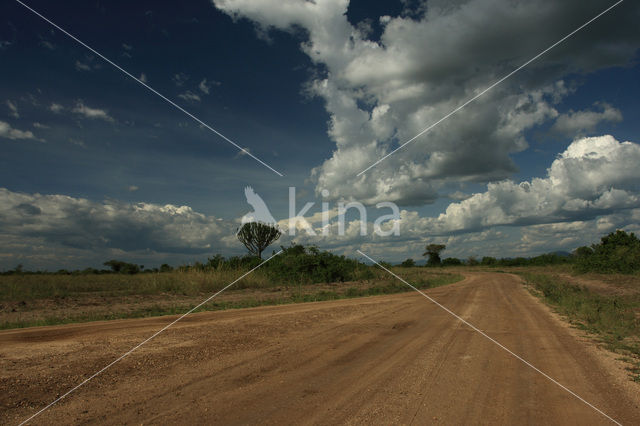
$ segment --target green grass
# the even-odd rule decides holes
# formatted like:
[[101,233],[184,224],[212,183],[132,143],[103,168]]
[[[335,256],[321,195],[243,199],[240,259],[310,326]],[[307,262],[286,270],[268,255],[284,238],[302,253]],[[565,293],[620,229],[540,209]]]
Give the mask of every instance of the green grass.
[[[211,292],[219,290],[246,271],[242,269],[199,272],[201,271],[152,273],[129,275],[124,274],[82,275],[37,274],[0,276],[0,301],[30,300],[48,298],[63,298],[81,295],[114,296],[161,294],[196,295],[205,292]],[[257,271],[237,283],[235,288],[266,288],[276,284],[266,276]]]
[[[65,298],[80,298],[88,296],[106,296],[112,301],[121,301],[123,296],[169,294],[184,296],[200,296],[204,299],[225,286],[244,272],[238,271],[181,272],[129,275],[110,274],[106,275],[44,275],[0,276],[0,301],[12,301]],[[244,308],[260,306],[310,302],[379,295],[413,291],[410,287],[381,271],[372,269],[372,280],[357,282],[360,286],[350,283],[338,284],[334,290],[314,290],[318,284],[282,285],[264,275],[254,273],[234,285],[232,290],[253,289],[274,289],[273,297],[257,299],[248,292],[247,298],[234,301],[212,300],[194,312]],[[138,309],[128,309],[106,313],[68,313],[36,319],[0,322],[0,329],[7,329],[95,321],[183,314],[196,304],[176,303],[169,306],[158,304]],[[424,268],[402,268],[396,272],[417,288],[432,288],[460,281],[463,277],[458,274],[431,271]],[[276,293],[285,287],[292,294],[280,297]]]
[[586,288],[565,282],[555,277],[543,274],[526,272],[519,272],[535,290],[537,294],[564,316],[574,325],[597,336],[609,350],[623,355],[634,365],[629,368],[634,380],[640,381],[640,294],[624,295],[605,295],[596,293]]
[[[193,308],[194,305],[180,304],[169,306],[165,306],[157,305],[132,311],[115,312],[107,314],[83,314],[71,315],[62,317],[58,316],[48,317],[43,319],[19,321],[7,322],[0,323],[0,329],[26,328],[27,327],[56,325],[96,321],[101,321],[132,318],[142,318],[169,315],[181,315]],[[276,299],[260,300],[247,299],[247,300],[232,302],[212,302],[193,311],[198,312],[231,309],[235,309],[278,304],[282,302]],[[285,300],[281,303],[287,303]]]

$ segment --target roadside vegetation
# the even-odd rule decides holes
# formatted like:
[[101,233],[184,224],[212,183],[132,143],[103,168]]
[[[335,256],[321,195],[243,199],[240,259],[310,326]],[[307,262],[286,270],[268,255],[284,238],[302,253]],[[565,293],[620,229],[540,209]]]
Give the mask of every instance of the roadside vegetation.
[[[265,247],[279,236],[268,229],[245,226],[239,238],[249,251],[249,255],[228,257],[216,255],[202,262],[174,267],[167,264],[152,268],[113,259],[104,263],[105,269],[61,270],[53,273],[26,271],[20,266],[0,274],[0,329],[124,318],[131,318],[183,313],[259,264]],[[463,265],[521,274],[533,291],[572,323],[597,337],[605,346],[628,360],[634,379],[640,381],[640,240],[632,233],[617,231],[602,238],[598,244],[578,248],[572,253],[550,253],[528,258],[520,257],[499,259],[487,256],[462,259],[441,256],[446,247],[440,244],[427,244],[425,248],[426,266],[420,266],[411,258],[394,266],[381,260],[380,265],[391,269],[418,288],[431,288],[462,280]],[[292,244],[276,256],[199,310],[215,310],[340,299],[412,291],[409,287],[398,281],[380,268],[312,247]]]
[[640,240],[633,234],[618,230],[601,238],[600,243],[578,248],[570,259],[569,267],[558,267],[530,268],[514,271],[520,274],[532,288],[534,293],[539,296],[574,325],[592,334],[610,350],[620,355],[630,364],[629,370],[634,381],[640,381]]
[[[168,265],[150,270],[139,265],[113,260],[104,263],[110,268],[102,270],[62,271],[50,273],[13,270],[0,275],[0,329],[124,318],[132,318],[183,313],[260,263],[257,256],[237,256],[226,258],[217,254],[203,263],[198,262],[173,268]],[[199,310],[214,310],[339,299],[405,292],[412,290],[379,268],[311,247],[294,245],[283,248],[283,252],[243,279]],[[431,288],[462,280],[462,275],[445,271],[414,267],[403,269],[401,274],[419,288]]]
[[[498,259],[494,257],[485,256],[479,259],[473,256],[463,260],[449,257],[441,260],[441,252],[445,249],[445,245],[427,244],[424,256],[428,256],[426,267],[450,266],[449,271],[463,266],[482,267],[498,271],[517,273],[523,277],[533,293],[541,298],[574,325],[593,335],[610,350],[618,354],[630,365],[629,370],[634,381],[640,381],[640,240],[632,233],[617,230],[601,238],[599,243],[577,248],[573,253],[550,253],[528,258],[522,257]],[[414,259],[406,259],[400,266],[415,266]]]
[[[608,288],[590,287],[578,284],[551,272],[541,273],[523,271],[519,273],[533,289],[533,293],[539,296],[559,313],[567,318],[569,322],[593,335],[610,350],[621,355],[624,360],[630,363],[629,371],[635,381],[640,381],[640,287],[627,291],[615,291]],[[636,280],[637,285],[640,280]]]
[[623,231],[619,230],[601,238],[601,243],[590,246],[579,247],[575,252],[575,266],[577,271],[582,272],[592,272],[634,274],[640,271],[640,240],[632,233],[629,234]]
[[[426,266],[436,267],[445,266],[476,266],[499,267],[545,266],[556,265],[570,265],[574,272],[579,273],[591,272],[607,274],[611,273],[630,274],[640,273],[640,239],[633,233],[618,230],[601,238],[599,243],[576,248],[573,253],[561,252],[547,253],[532,257],[521,257],[497,258],[489,256],[484,256],[480,258],[473,256],[463,259],[448,257],[441,260],[441,253],[446,249],[445,245],[435,244],[426,244],[426,252],[422,255],[427,257]],[[407,259],[399,265],[404,266],[413,266],[417,263],[412,259]]]

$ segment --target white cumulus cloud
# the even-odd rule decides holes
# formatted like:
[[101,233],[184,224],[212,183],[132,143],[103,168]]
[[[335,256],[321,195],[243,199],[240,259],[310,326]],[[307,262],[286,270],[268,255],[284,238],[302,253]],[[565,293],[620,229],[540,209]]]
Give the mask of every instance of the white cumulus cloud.
[[508,180],[488,184],[487,191],[476,194],[458,203],[449,204],[445,212],[434,218],[419,218],[416,213],[403,211],[408,221],[416,223],[423,231],[440,234],[473,231],[501,225],[527,225],[592,219],[599,215],[615,213],[620,210],[640,207],[640,158],[640,145],[630,142],[619,142],[610,135],[577,139],[548,167],[546,177],[518,183]]
[[594,132],[601,122],[610,122],[614,123],[622,121],[622,113],[617,109],[606,103],[596,103],[595,106],[602,111],[593,110],[571,111],[567,113],[559,115],[552,127],[552,131],[570,136],[583,135]]
[[75,247],[89,250],[96,249],[115,248],[126,251],[151,249],[158,252],[195,253],[211,252],[216,246],[220,248],[219,241],[221,237],[227,234],[233,235],[232,227],[214,217],[197,212],[187,206],[163,205],[147,203],[137,203],[133,204],[111,200],[100,202],[60,195],[25,194],[0,188],[0,227],[5,235],[26,238],[39,238],[52,247],[59,246]]
[[[274,30],[286,31],[304,37],[300,47],[318,67],[318,71],[306,87],[307,93],[323,98],[329,117],[328,135],[335,144],[333,155],[311,172],[317,191],[329,187],[335,199],[345,197],[373,204],[379,201],[393,201],[405,205],[433,202],[438,196],[438,190],[452,182],[489,182],[507,178],[517,171],[510,155],[527,149],[526,131],[559,117],[557,105],[569,92],[563,81],[564,76],[627,63],[634,58],[640,35],[632,31],[640,9],[635,5],[619,18],[624,22],[600,23],[600,27],[572,40],[571,48],[562,45],[457,114],[452,116],[363,175],[355,175],[430,125],[435,123],[485,88],[601,11],[602,3],[595,1],[556,1],[507,2],[495,0],[433,1],[395,17],[383,17],[376,23],[355,26],[347,18],[348,0],[307,1],[303,0],[212,0],[216,7],[234,18],[248,18],[264,33]],[[379,39],[370,39],[374,24],[382,32]]]
[[75,106],[71,111],[75,113],[90,119],[99,119],[111,122],[115,121],[108,113],[108,111],[103,109],[95,108],[90,107],[84,104],[83,100],[78,100]]
[[31,131],[25,131],[13,128],[9,123],[0,120],[0,138],[5,138],[13,140],[25,139],[42,140],[37,138]]

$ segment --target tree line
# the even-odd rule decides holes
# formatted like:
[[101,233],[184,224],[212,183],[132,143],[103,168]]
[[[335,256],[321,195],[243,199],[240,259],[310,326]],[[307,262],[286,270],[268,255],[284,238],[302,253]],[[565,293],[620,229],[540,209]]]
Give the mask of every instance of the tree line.
[[[453,257],[442,258],[441,254],[447,247],[443,244],[426,244],[424,254],[427,267],[454,266],[480,266],[499,267],[522,266],[538,266],[564,264],[572,264],[578,272],[633,273],[640,271],[640,241],[635,234],[618,230],[601,238],[600,243],[580,247],[570,254],[548,253],[532,257],[498,258],[486,256],[479,259],[473,256],[464,260]],[[227,258],[219,254],[207,259],[207,261],[173,267],[165,263],[159,267],[149,268],[136,264],[114,259],[104,262],[109,269],[87,268],[83,270],[70,271],[63,269],[53,273],[60,274],[129,274],[170,272],[175,270],[183,272],[192,271],[205,271],[223,269],[243,269],[255,267],[261,263],[262,252],[282,235],[278,227],[258,222],[251,222],[242,226],[238,231],[237,237],[247,248],[248,254],[244,256],[234,256]],[[360,278],[367,278],[366,266],[359,261],[320,250],[314,246],[309,247],[293,244],[289,248],[282,247],[283,253],[264,266],[275,276],[315,282],[345,281]],[[12,269],[1,273],[3,275],[49,273],[25,271],[21,264]],[[410,258],[397,265],[403,267],[416,267],[417,263]],[[386,262],[379,262],[386,267],[393,266]]]
[[[484,266],[540,266],[562,264],[572,264],[578,272],[623,273],[627,274],[640,272],[640,240],[633,232],[629,233],[622,230],[618,230],[600,238],[600,242],[587,246],[582,246],[567,254],[549,253],[532,257],[498,258],[485,256],[478,260],[476,257],[472,256],[465,260],[449,257],[441,260],[441,254],[447,247],[442,244],[430,244],[426,245],[424,254],[427,258],[426,266]],[[416,262],[412,259],[407,259],[399,265],[405,267],[411,267],[416,266]]]

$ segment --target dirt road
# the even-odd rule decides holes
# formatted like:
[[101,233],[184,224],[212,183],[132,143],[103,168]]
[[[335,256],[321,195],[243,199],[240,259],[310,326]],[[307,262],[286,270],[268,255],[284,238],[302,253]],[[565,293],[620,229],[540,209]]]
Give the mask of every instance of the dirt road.
[[[104,423],[109,424],[171,424],[175,423],[220,424],[290,423],[321,424],[612,424],[609,420],[416,293],[398,295],[197,314],[186,318],[34,420],[34,424]],[[580,338],[523,288],[516,277],[506,274],[474,273],[460,283],[429,290],[428,294],[623,424],[640,424],[640,396],[638,385],[627,380],[609,359]],[[168,317],[6,331],[0,333],[0,424],[17,424],[169,322]]]

